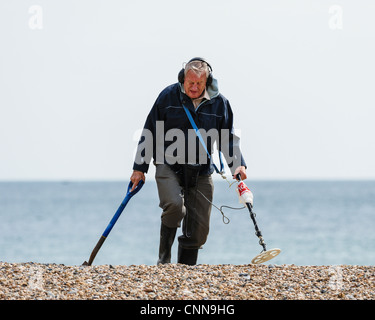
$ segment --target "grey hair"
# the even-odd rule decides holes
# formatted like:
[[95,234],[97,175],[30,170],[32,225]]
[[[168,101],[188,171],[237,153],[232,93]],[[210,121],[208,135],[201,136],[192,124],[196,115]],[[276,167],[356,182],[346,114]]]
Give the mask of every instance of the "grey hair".
[[192,70],[199,78],[203,72],[204,74],[205,72],[207,79],[209,75],[209,68],[207,63],[199,60],[193,60],[185,65],[185,72],[184,70],[185,77],[189,70]]

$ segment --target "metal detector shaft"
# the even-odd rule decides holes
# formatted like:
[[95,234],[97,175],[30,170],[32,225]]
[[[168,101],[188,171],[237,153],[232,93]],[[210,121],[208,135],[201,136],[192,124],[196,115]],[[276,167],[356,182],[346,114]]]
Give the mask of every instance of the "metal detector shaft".
[[[258,227],[257,222],[255,218],[255,213],[253,213],[252,208],[252,201],[248,202],[246,197],[244,197],[246,205],[250,213],[250,216],[252,220],[255,227],[256,232],[255,233],[256,235],[259,239],[259,244],[263,247],[263,251],[252,259],[252,263],[257,264],[265,262],[277,256],[281,251],[280,249],[276,248],[268,250],[267,251],[266,245],[262,236],[262,234]],[[237,174],[236,177],[238,181],[241,181],[241,178],[240,174]]]
[[[256,232],[255,231],[256,236],[260,239],[259,244],[263,247],[264,251],[267,251],[266,246],[266,245],[262,236],[262,234],[258,227],[255,217],[255,215],[252,210],[252,204],[248,202],[246,202],[246,205],[250,213],[250,216],[254,224]],[[242,181],[240,173],[239,172],[236,176],[236,178],[238,181]]]
[[250,213],[250,216],[254,224],[256,232],[255,231],[256,236],[260,239],[259,244],[263,247],[264,251],[267,251],[266,246],[266,245],[262,236],[262,234],[258,227],[255,217],[255,215],[252,211],[252,205],[250,203],[246,203],[246,205]]

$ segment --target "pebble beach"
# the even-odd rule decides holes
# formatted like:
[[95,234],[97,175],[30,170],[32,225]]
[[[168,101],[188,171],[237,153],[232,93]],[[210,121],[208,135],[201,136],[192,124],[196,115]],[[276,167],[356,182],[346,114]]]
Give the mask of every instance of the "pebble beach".
[[229,265],[204,265],[188,266],[179,264],[155,265],[118,265],[68,266],[60,264],[22,263],[12,263],[0,262],[0,300],[7,300],[375,300],[375,266],[358,266],[346,265],[324,266],[268,265]]

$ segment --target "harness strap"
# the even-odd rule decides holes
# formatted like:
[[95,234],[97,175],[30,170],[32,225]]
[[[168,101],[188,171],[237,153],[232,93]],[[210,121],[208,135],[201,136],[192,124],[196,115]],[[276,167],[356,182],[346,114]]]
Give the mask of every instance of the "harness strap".
[[220,167],[220,171],[214,163],[208,150],[201,134],[190,112],[186,106],[184,105],[182,105],[192,126],[195,131],[196,134],[205,150],[210,160],[214,167],[215,171],[219,174],[223,175],[224,171],[224,167],[221,155],[221,151],[219,150]]

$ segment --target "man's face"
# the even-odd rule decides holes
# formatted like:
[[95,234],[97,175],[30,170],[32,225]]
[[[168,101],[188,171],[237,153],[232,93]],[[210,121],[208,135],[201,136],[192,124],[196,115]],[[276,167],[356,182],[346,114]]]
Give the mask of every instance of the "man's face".
[[207,78],[205,73],[202,73],[200,77],[194,72],[190,70],[186,74],[184,82],[184,88],[185,92],[191,99],[195,99],[200,97],[205,89],[206,85]]

